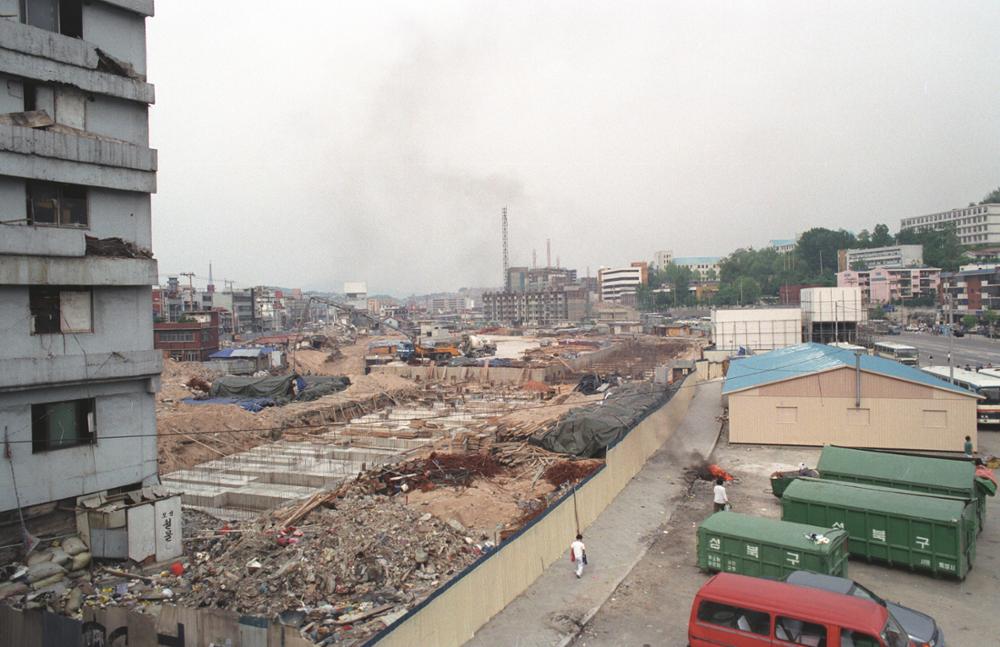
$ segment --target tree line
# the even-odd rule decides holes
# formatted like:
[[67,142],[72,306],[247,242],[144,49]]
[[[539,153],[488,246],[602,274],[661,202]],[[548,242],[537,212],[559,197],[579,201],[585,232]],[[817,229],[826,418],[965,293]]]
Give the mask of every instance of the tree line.
[[[838,267],[838,251],[842,249],[873,248],[902,244],[919,244],[923,246],[923,264],[946,271],[957,271],[964,262],[963,253],[967,248],[960,243],[953,225],[921,232],[901,231],[893,235],[886,224],[878,223],[870,230],[864,229],[856,234],[845,229],[811,228],[800,236],[792,252],[780,252],[773,248],[739,248],[721,260],[718,277],[711,271],[704,277],[688,268],[672,264],[650,270],[648,286],[641,288],[636,295],[640,309],[648,311],[663,311],[672,307],[697,305],[744,305],[757,303],[762,300],[777,300],[781,286],[803,284],[822,286],[835,286]],[[690,288],[701,282],[718,280],[718,291],[699,300]],[[1000,187],[986,196],[979,204],[1000,203]]]

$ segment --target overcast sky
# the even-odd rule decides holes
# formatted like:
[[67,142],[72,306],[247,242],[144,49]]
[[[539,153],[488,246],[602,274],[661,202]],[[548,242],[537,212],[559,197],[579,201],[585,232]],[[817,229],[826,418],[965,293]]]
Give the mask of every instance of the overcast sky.
[[501,285],[500,209],[509,206],[511,264],[530,264],[533,248],[544,264],[546,237],[562,264],[595,275],[597,267],[651,259],[659,248],[681,255],[722,255],[819,226],[858,230],[885,221],[896,232],[900,218],[968,204],[1000,184],[1000,2],[978,2],[536,2],[291,2],[163,0],[148,23],[149,76],[158,98],[151,110],[151,145],[159,151],[158,193],[154,198],[154,248],[162,274],[190,271],[206,277],[211,258],[218,286],[225,277],[240,285],[263,284],[340,291],[344,280],[367,280],[370,293],[409,294]]

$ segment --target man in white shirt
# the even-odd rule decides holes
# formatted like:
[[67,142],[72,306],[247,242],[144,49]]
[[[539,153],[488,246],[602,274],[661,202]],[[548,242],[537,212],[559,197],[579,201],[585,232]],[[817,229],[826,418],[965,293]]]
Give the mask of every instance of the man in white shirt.
[[729,503],[727,494],[724,485],[724,481],[722,478],[718,478],[714,487],[714,512],[717,512],[725,510],[727,504]]
[[582,540],[582,534],[577,534],[575,540],[571,544],[571,560],[575,562],[576,566],[576,577],[581,578],[586,561],[586,554],[585,545]]

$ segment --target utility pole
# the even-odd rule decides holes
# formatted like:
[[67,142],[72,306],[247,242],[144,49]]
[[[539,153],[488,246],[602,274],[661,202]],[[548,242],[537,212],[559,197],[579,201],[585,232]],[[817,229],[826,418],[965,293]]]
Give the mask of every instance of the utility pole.
[[502,250],[503,278],[505,291],[509,292],[511,288],[509,273],[508,233],[508,223],[507,206],[502,208],[501,230],[502,228]]
[[189,272],[183,272],[179,275],[188,277],[189,283],[188,289],[189,291],[189,297],[191,306],[190,310],[194,310],[194,297],[193,278],[196,274]]
[[949,380],[954,385],[953,347],[953,341],[954,337],[953,332],[953,307],[952,296],[949,292],[948,297],[948,334],[949,340],[948,353],[949,375]]

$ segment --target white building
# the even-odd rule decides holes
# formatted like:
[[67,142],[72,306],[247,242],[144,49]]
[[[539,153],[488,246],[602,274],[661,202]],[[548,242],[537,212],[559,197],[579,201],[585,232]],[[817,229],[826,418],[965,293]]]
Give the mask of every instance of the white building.
[[826,344],[833,342],[844,342],[853,343],[857,341],[858,324],[867,321],[867,307],[863,300],[862,287],[822,287],[801,289],[800,299],[805,340]]
[[155,91],[146,81],[146,18],[153,13],[153,0],[1,0],[0,7],[0,123],[0,320],[0,425],[9,441],[10,456],[0,474],[0,540],[7,540],[14,509],[61,501],[72,510],[78,496],[158,482],[154,399],[163,360],[153,346],[152,286],[157,283],[157,263],[151,255],[151,193],[156,190],[157,155],[148,143],[148,109]]
[[913,267],[923,266],[923,246],[919,244],[910,244],[862,249],[838,250],[838,271],[842,272],[856,269],[860,263],[865,271],[880,267],[892,268]]
[[802,343],[802,311],[798,308],[743,308],[717,309],[712,311],[712,331],[716,349],[731,352],[738,352],[741,348],[751,352],[767,351],[796,345]]
[[948,225],[954,225],[960,243],[967,245],[992,244],[1000,244],[1000,204],[986,204],[954,209],[948,211],[901,219],[900,231],[922,231],[942,228]]
[[648,284],[648,270],[645,262],[633,262],[631,266],[616,268],[599,268],[598,273],[598,278],[601,296],[601,300],[607,302],[620,302],[625,295],[634,295],[640,287]]
[[653,267],[656,269],[661,270],[673,262],[673,254],[672,250],[660,250],[655,253]]
[[687,267],[697,274],[699,279],[707,279],[710,275],[710,271],[717,279],[720,272],[721,257],[676,257],[672,260],[674,264],[681,267]]
[[769,247],[780,253],[790,253],[794,252],[797,243],[796,239],[774,239],[769,241]]

